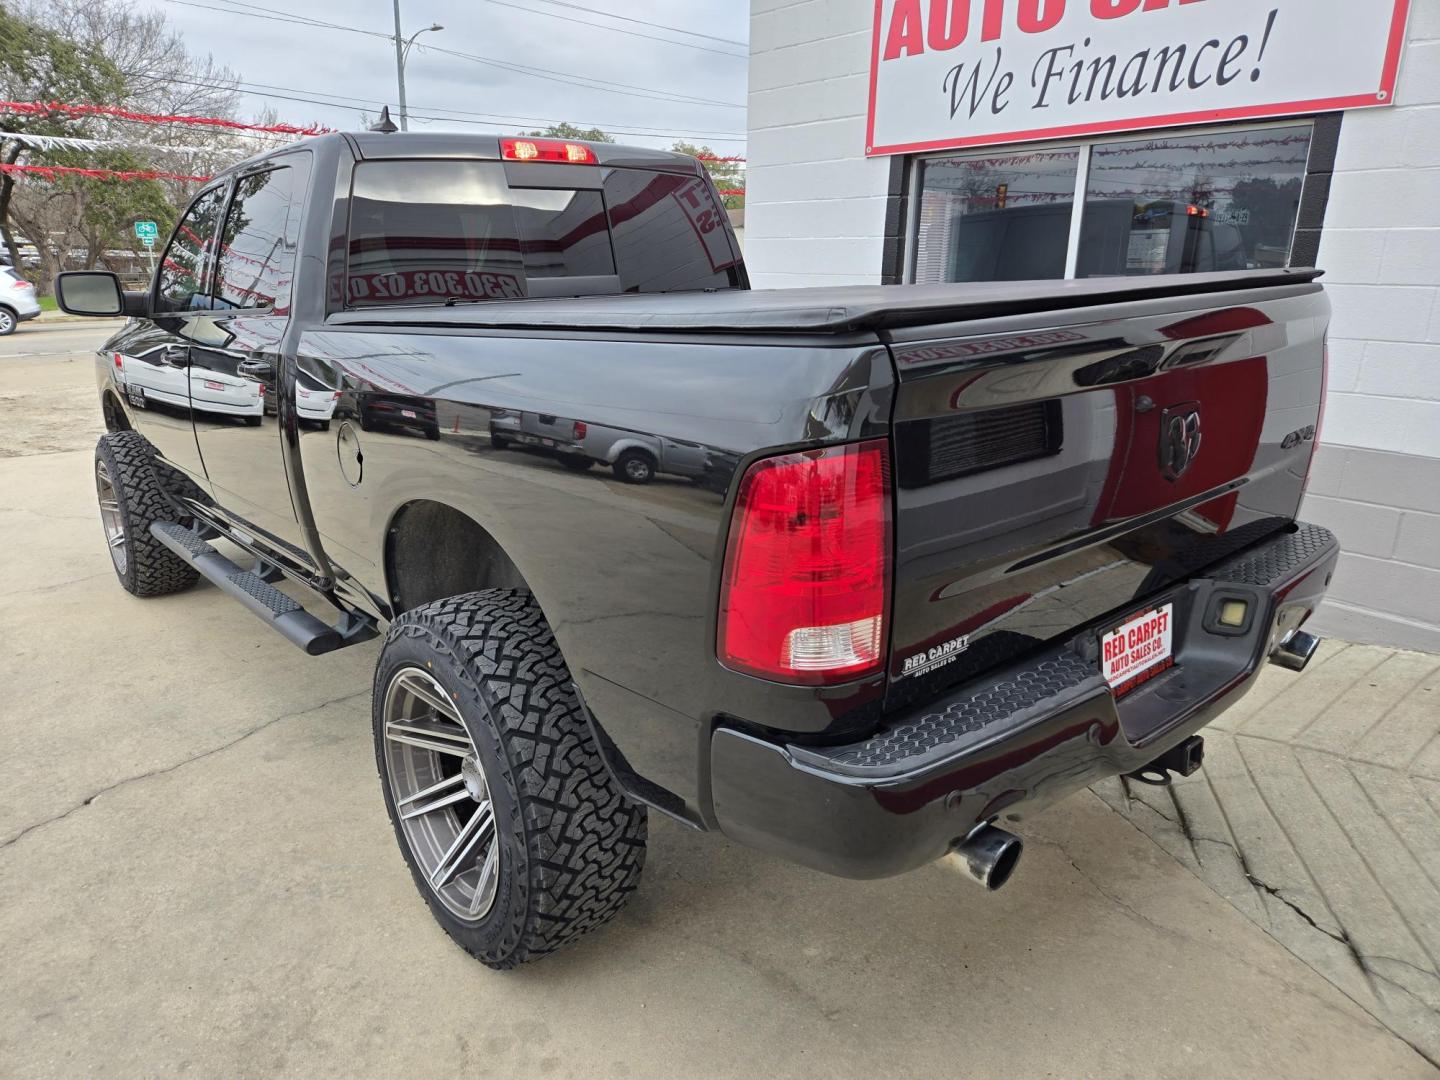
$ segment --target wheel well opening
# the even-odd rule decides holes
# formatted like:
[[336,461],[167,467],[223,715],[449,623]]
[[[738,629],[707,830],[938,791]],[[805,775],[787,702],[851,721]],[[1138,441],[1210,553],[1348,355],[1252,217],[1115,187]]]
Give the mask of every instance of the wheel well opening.
[[107,431],[114,432],[131,430],[128,419],[119,401],[113,393],[107,391],[102,397],[102,412]]
[[404,506],[393,519],[386,540],[385,567],[394,615],[435,600],[485,588],[529,589],[523,575],[489,532],[468,516],[450,506],[432,501],[417,501]]

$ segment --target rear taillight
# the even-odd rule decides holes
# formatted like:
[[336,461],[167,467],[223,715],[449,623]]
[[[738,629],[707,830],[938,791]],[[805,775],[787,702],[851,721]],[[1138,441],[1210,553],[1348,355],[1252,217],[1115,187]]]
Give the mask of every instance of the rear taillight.
[[33,289],[34,285],[27,280],[21,279],[14,280],[14,287],[18,289]]
[[501,140],[501,155],[504,160],[548,162],[575,164],[596,164],[597,160],[592,150],[583,144],[560,140],[507,138]]
[[113,361],[114,365],[117,370],[123,370],[123,359],[122,354],[118,352],[113,352]]
[[576,440],[582,440],[586,437],[588,430],[587,424],[582,421],[575,421],[573,425],[573,438]]
[[742,478],[732,518],[720,594],[717,652],[722,663],[731,669],[774,680],[811,686],[849,681],[882,670],[884,662],[891,550],[889,449],[884,439],[764,459],[751,466]]

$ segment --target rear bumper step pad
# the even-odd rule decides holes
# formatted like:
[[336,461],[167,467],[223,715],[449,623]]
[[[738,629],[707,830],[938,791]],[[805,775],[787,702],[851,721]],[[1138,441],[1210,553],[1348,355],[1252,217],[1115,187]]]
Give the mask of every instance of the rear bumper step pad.
[[333,651],[362,638],[344,632],[339,628],[327,624],[307,611],[296,601],[267,582],[259,575],[238,566],[204,541],[192,530],[175,522],[155,522],[150,527],[151,533],[179,557],[194,567],[205,578],[243,605],[290,641],[312,656]]

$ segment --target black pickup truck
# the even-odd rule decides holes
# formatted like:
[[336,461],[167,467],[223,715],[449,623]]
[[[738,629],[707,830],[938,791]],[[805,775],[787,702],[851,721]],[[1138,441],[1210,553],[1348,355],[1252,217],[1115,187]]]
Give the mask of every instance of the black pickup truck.
[[[312,655],[386,634],[374,677],[373,727],[384,798],[405,860],[436,918],[463,947],[494,968],[533,960],[611,918],[636,886],[645,853],[647,809],[842,877],[878,878],[943,859],[992,889],[1004,884],[1022,849],[1006,825],[1108,774],[1160,781],[1200,765],[1199,729],[1246,692],[1267,659],[1301,667],[1316,644],[1300,627],[1322,599],[1339,551],[1329,532],[1296,521],[1321,419],[1328,305],[1312,269],[991,284],[752,291],[714,185],[693,159],[644,149],[527,139],[369,133],[325,135],[245,162],[205,186],[177,224],[148,294],[126,294],[107,273],[63,274],[59,301],[70,313],[131,316],[97,357],[105,426],[94,464],[102,521],[120,583],[141,598],[187,589],[202,576]],[[688,450],[694,475],[638,482],[566,461],[589,425]]]

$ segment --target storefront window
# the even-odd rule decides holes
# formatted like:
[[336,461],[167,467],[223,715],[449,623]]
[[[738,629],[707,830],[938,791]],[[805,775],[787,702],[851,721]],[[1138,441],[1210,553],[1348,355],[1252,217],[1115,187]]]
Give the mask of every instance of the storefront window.
[[1064,277],[1080,149],[1048,150],[935,159],[924,163],[916,248],[915,281],[924,283],[1059,278]]
[[1221,271],[1286,266],[1300,201],[1310,140],[1309,124],[1183,137],[1159,137],[1096,145],[1091,155],[1076,275],[1080,277]]
[[[1219,271],[1288,266],[1309,152],[1312,125],[1302,122],[1255,128],[1106,140],[1055,148],[961,154],[922,160],[913,249],[913,280],[920,283],[1042,279]],[[1078,171],[1085,170],[1083,206],[1074,206]]]

